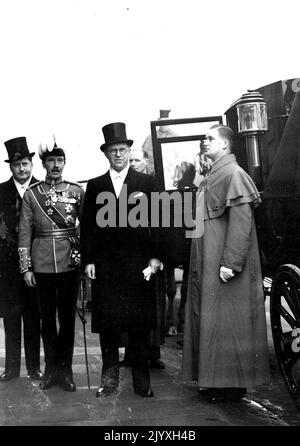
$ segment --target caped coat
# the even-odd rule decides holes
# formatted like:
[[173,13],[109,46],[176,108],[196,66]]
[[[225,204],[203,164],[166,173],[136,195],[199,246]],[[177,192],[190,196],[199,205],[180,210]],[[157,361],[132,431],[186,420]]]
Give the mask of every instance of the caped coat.
[[[268,351],[264,299],[260,261],[253,212],[254,207],[260,203],[260,196],[251,178],[238,164],[233,153],[222,157],[214,163],[211,171],[204,180],[199,191],[198,203],[202,205],[202,209],[197,209],[196,219],[203,219],[204,225],[197,238],[192,239],[187,300],[186,307],[183,358],[183,377],[187,380],[197,380],[200,387],[235,387],[252,388],[269,382]],[[221,265],[234,270],[236,275],[226,283],[222,282],[219,275]]]
[[[18,241],[19,219],[22,200],[15,185],[12,177],[7,181],[0,184],[0,317],[13,309],[14,305],[22,305],[24,294],[22,285],[23,281],[19,271]],[[30,184],[37,182],[36,178],[32,177]]]
[[[92,332],[100,332],[104,330],[112,330],[119,333],[128,331],[128,328],[139,329],[155,328],[156,324],[155,298],[154,291],[155,280],[152,276],[149,282],[145,280],[142,272],[148,265],[149,258],[159,258],[159,246],[157,230],[151,230],[148,224],[144,227],[132,227],[128,224],[123,227],[118,224],[120,216],[125,221],[136,204],[127,204],[127,210],[124,205],[129,195],[137,198],[132,201],[146,198],[150,204],[150,193],[155,189],[154,180],[151,176],[135,171],[130,167],[118,200],[115,194],[109,172],[88,182],[84,201],[80,235],[83,268],[88,264],[96,264],[96,279],[92,281]],[[101,193],[108,193],[112,201],[110,209],[116,217],[116,227],[99,227],[97,221],[101,207],[96,201],[101,199]],[[125,200],[120,204],[122,193]]]

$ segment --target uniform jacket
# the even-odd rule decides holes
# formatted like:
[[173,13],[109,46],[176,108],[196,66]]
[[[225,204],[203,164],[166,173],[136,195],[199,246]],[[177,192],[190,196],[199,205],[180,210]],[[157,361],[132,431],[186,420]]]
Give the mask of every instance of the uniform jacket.
[[34,272],[41,273],[58,273],[67,272],[75,269],[75,266],[70,264],[70,248],[71,246],[70,237],[52,237],[50,232],[48,237],[40,237],[38,233],[59,229],[59,226],[51,218],[56,208],[62,217],[67,228],[74,229],[80,218],[84,192],[83,188],[79,184],[67,181],[62,181],[55,185],[55,190],[52,195],[51,185],[45,181],[41,181],[30,187],[24,194],[21,211],[19,235],[19,249],[21,264],[21,271],[23,272],[31,268]]
[[[17,190],[12,177],[7,181],[0,184],[0,314],[7,311],[11,305],[21,302],[24,297],[20,295],[19,287],[15,286],[17,281],[22,279],[19,270],[18,243],[19,219],[22,199]],[[38,182],[33,176],[30,184]]]
[[[150,227],[111,227],[101,228],[97,225],[96,218],[101,205],[96,203],[98,194],[102,192],[111,192],[116,200],[116,217],[118,222],[120,216],[118,207],[119,201],[115,195],[113,185],[108,171],[107,173],[88,182],[84,203],[81,227],[82,266],[92,263],[96,264],[96,280],[92,281],[93,288],[92,297],[92,332],[99,332],[106,329],[127,330],[128,326],[140,328],[154,328],[156,324],[154,286],[153,276],[148,283],[144,280],[142,270],[148,266],[149,259],[153,257],[159,258],[159,252],[158,231],[150,230]],[[130,167],[124,183],[127,188],[127,197],[131,194],[145,194],[150,203],[150,194],[154,189],[154,177],[137,172]],[[127,217],[134,205],[128,205],[128,209],[122,209],[123,216]],[[125,191],[123,186],[121,194]]]

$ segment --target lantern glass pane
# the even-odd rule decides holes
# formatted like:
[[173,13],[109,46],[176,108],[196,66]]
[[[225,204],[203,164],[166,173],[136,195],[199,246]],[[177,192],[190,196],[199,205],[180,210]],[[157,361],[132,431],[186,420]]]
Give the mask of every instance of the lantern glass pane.
[[260,129],[263,131],[267,131],[268,129],[268,123],[267,108],[266,104],[262,103],[260,105],[260,114],[261,118]]
[[262,103],[247,103],[249,104],[244,104],[237,106],[238,122],[238,128],[240,133],[247,132],[267,131],[267,114],[266,105]]

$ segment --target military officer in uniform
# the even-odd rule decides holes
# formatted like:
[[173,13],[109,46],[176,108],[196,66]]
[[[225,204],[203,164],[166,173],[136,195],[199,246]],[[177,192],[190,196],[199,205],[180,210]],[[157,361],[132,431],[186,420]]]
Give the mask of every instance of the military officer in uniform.
[[[66,160],[64,149],[57,147],[56,142],[52,150],[40,146],[39,154],[46,172],[45,181],[40,181],[29,188],[24,195],[20,219],[19,242],[20,270],[28,287],[37,287],[41,309],[42,321],[42,334],[45,356],[45,369],[44,376],[40,384],[40,389],[48,389],[57,383],[65,391],[76,391],[76,386],[73,380],[72,365],[75,326],[76,304],[78,292],[80,255],[78,250],[79,242],[76,229],[76,225],[80,217],[84,192],[81,185],[63,180],[62,175]],[[58,315],[59,330],[56,324],[56,310]]]
[[20,376],[21,358],[22,321],[23,322],[25,359],[28,377],[32,379],[39,379],[43,376],[40,370],[40,314],[36,290],[27,288],[20,274],[18,266],[18,233],[20,209],[23,196],[27,187],[37,181],[32,175],[33,164],[32,159],[34,152],[29,152],[26,137],[19,137],[7,141],[4,143],[8,153],[8,159],[4,161],[9,164],[12,176],[8,181],[0,184],[0,316],[3,320],[5,335],[5,369],[0,378],[1,383]]

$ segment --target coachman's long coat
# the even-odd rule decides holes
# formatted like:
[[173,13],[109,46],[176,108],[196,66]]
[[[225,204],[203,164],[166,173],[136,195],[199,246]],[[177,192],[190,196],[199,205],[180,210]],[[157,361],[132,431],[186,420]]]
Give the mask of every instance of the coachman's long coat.
[[[159,257],[158,236],[157,231],[152,231],[149,226],[145,227],[118,227],[120,212],[126,220],[129,213],[139,202],[138,197],[145,196],[150,204],[150,194],[154,189],[154,180],[152,176],[140,173],[129,168],[120,196],[125,191],[124,184],[127,188],[127,195],[125,199],[131,194],[137,200],[135,204],[128,204],[127,211],[124,207],[119,213],[119,199],[116,198],[109,172],[88,182],[84,201],[81,225],[81,238],[82,264],[83,268],[88,264],[96,264],[96,279],[92,281],[92,332],[100,332],[104,330],[115,331],[119,333],[128,331],[129,327],[135,329],[146,329],[155,328],[156,324],[155,296],[154,291],[155,281],[153,277],[148,281],[144,280],[142,270],[147,267],[150,258]],[[96,203],[98,195],[109,191],[116,204],[116,215],[117,227],[106,227],[102,228],[98,226],[96,219],[97,213],[102,205]]]
[[[204,218],[204,231],[202,237],[192,239],[187,302],[186,306],[183,361],[183,377],[187,380],[197,380],[200,387],[236,387],[253,388],[258,385],[268,383],[269,379],[269,370],[264,298],[259,254],[253,214],[254,207],[260,203],[260,196],[251,178],[237,163],[234,154],[228,154],[215,162],[211,171],[204,180],[197,201],[204,206],[197,210],[197,219]],[[233,269],[237,274],[226,283],[222,282],[219,276],[220,265]]]
[[[19,219],[22,199],[17,190],[12,177],[7,181],[0,184],[0,317],[11,311],[15,311],[15,305],[22,306],[25,295],[26,287],[19,270],[18,241]],[[38,181],[33,176],[30,185]]]

